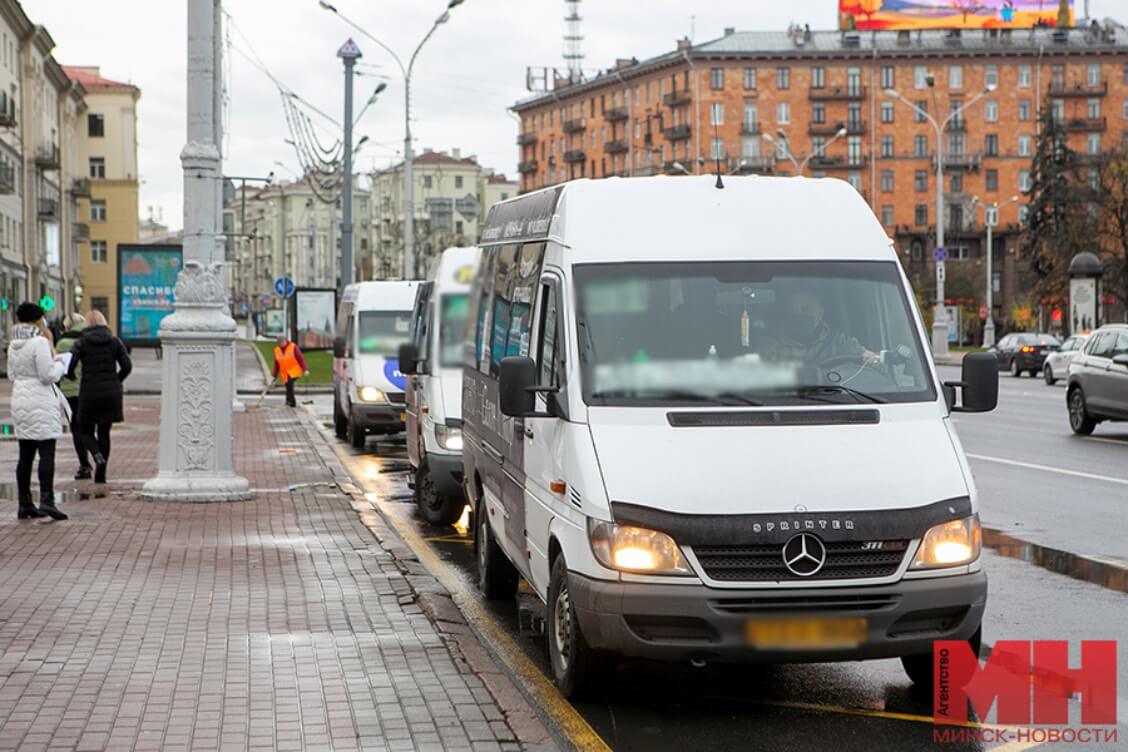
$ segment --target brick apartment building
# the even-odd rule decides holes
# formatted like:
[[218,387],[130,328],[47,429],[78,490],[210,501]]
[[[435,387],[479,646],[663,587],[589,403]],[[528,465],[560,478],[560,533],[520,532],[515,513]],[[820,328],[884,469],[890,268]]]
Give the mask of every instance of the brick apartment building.
[[[1072,148],[1087,155],[1122,147],[1128,128],[1128,29],[1091,26],[1073,29],[942,31],[815,32],[797,27],[783,33],[726,31],[723,37],[696,46],[682,40],[675,51],[646,60],[620,60],[614,68],[582,81],[559,80],[552,91],[518,102],[521,189],[527,191],[575,178],[714,172],[718,158],[725,173],[794,175],[797,161],[806,175],[847,179],[863,194],[896,243],[907,272],[926,299],[933,289],[936,209],[936,131],[905,102],[885,95],[892,88],[941,122],[990,86],[995,88],[968,108],[945,129],[942,145],[946,207],[945,244],[950,251],[949,288],[962,273],[979,304],[985,287],[983,211],[972,202],[1004,202],[1026,189],[1037,138],[1039,114],[1046,107],[1065,123]],[[1002,208],[995,232],[995,316],[1006,321],[1011,305],[1024,301],[1020,284],[1025,265],[1016,248],[1025,209],[1022,200]]]

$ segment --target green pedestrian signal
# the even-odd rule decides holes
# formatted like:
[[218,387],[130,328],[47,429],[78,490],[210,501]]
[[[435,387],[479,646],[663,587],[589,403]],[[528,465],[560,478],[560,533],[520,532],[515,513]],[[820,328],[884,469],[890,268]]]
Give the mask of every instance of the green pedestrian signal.
[[45,294],[39,301],[39,305],[44,311],[49,312],[53,310],[56,306],[55,300],[51,297]]

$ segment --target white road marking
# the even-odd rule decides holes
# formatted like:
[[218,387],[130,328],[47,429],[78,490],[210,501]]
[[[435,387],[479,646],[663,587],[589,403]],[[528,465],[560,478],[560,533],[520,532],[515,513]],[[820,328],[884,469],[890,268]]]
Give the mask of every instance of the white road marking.
[[1102,475],[1066,469],[1002,458],[968,453],[966,456],[971,459],[1007,465],[1029,469],[1116,484],[1128,486],[1128,479]]

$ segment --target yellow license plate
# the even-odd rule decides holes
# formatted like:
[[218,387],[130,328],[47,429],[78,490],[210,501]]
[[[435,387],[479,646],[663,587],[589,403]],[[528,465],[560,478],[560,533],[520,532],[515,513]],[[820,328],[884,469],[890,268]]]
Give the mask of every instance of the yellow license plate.
[[864,618],[794,618],[789,619],[749,620],[746,627],[746,637],[751,646],[762,649],[808,649],[857,647],[867,641],[868,621]]

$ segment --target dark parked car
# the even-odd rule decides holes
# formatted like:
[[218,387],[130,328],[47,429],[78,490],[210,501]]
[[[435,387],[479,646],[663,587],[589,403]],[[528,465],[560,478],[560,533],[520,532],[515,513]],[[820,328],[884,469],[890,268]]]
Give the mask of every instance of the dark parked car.
[[1104,326],[1093,333],[1082,351],[1071,364],[1067,390],[1067,402],[1071,429],[1078,435],[1089,435],[1100,421],[1128,421],[1128,325],[1121,324]]
[[1037,333],[1013,333],[1005,336],[990,350],[997,358],[1000,370],[1009,370],[1013,376],[1018,377],[1024,372],[1036,377],[1040,374],[1048,352],[1057,350],[1060,346],[1060,342],[1054,335]]

